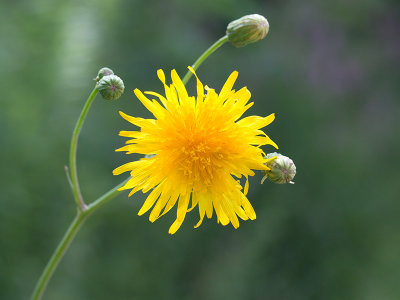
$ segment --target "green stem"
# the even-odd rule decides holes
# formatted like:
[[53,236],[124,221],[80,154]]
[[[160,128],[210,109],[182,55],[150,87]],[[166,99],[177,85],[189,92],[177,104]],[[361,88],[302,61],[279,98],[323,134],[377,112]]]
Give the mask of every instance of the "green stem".
[[98,208],[117,196],[122,192],[117,190],[124,185],[129,178],[123,182],[112,189],[100,197],[95,201],[86,207],[85,211],[78,210],[75,218],[65,234],[61,241],[58,245],[49,261],[46,266],[39,280],[31,297],[31,300],[40,300],[46,288],[46,287],[54,272],[59,263],[84,222],[88,216],[92,213]]
[[[226,42],[228,41],[228,37],[229,36],[225,35],[208,48],[195,62],[192,66],[192,68],[196,71],[197,69],[206,58],[214,52]],[[186,84],[193,74],[189,71],[188,71],[181,81],[185,84]]]
[[59,244],[53,254],[45,268],[39,280],[31,297],[31,300],[37,300],[41,298],[52,275],[57,266],[77,233],[80,227],[88,215],[83,213],[78,210],[77,214],[75,218],[69,227],[67,231]]
[[112,199],[114,198],[122,192],[117,190],[125,185],[130,178],[130,177],[124,181],[119,184],[101,196],[96,200],[87,206],[86,212],[88,216],[98,208],[102,206]]
[[69,166],[73,192],[74,198],[78,208],[80,211],[84,211],[86,208],[83,198],[81,194],[78,179],[76,163],[76,155],[79,135],[86,116],[93,101],[98,92],[97,86],[95,87],[89,96],[82,110],[72,135],[70,147]]

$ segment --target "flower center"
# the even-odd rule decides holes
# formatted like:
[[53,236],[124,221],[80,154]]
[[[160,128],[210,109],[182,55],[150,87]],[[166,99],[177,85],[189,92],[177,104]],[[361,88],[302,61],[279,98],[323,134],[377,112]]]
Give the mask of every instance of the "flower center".
[[219,154],[218,147],[216,148],[204,139],[194,138],[192,137],[182,144],[181,148],[179,150],[179,165],[178,170],[180,170],[182,175],[188,183],[192,186],[193,190],[199,190],[211,185],[214,177],[216,168],[219,160],[223,158],[222,154]]

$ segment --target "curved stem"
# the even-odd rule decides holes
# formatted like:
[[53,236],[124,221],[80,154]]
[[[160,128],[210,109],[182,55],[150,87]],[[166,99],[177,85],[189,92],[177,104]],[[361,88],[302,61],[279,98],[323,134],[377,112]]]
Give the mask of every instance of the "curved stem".
[[98,92],[97,86],[95,87],[89,96],[82,110],[72,135],[70,147],[69,166],[72,185],[73,192],[75,201],[80,211],[84,211],[86,208],[83,198],[81,194],[78,179],[76,163],[76,155],[79,135],[86,116],[91,105],[94,99]]
[[[206,58],[210,55],[220,47],[226,42],[228,41],[228,37],[229,36],[225,35],[208,48],[195,62],[192,66],[192,67],[196,72],[196,70]],[[189,71],[185,74],[185,75],[182,80],[183,83],[186,84],[193,74]]]

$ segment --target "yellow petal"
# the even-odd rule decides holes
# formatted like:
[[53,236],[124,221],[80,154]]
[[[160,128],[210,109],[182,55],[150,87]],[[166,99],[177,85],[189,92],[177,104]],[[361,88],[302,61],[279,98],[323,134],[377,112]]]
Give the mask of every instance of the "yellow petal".
[[172,81],[178,93],[180,102],[181,104],[186,102],[185,101],[187,100],[188,96],[186,89],[179,76],[176,71],[177,70],[173,70],[172,69],[171,74]]
[[165,75],[163,70],[162,69],[158,69],[157,71],[157,75],[160,80],[164,85],[165,83]]
[[161,210],[163,209],[170,198],[170,195],[166,193],[162,193],[155,206],[151,212],[149,218],[150,222],[153,222],[159,218]]
[[213,201],[214,206],[217,216],[219,222],[224,226],[228,224],[229,223],[229,219],[227,215],[225,213],[221,206],[220,200],[218,198],[214,198]]
[[264,127],[268,125],[273,122],[274,118],[275,118],[275,114],[272,114],[264,118],[259,116],[251,116],[244,118],[237,122],[238,125],[246,127],[250,127],[254,129],[259,129]]
[[142,215],[148,211],[153,205],[160,195],[161,194],[162,184],[159,184],[149,195],[141,208],[138,213],[139,216]]
[[233,205],[235,212],[242,220],[248,220],[248,217],[243,209],[239,206],[234,203],[231,205]]
[[119,113],[124,119],[133,124],[139,127],[145,127],[151,125],[152,123],[153,125],[155,120],[139,118],[133,117],[126,114],[120,111],[119,112]]
[[174,234],[175,234],[178,229],[179,229],[183,222],[183,220],[181,221],[177,219],[176,219],[174,223],[170,226],[169,230],[169,234],[173,235]]
[[246,176],[246,180],[244,188],[244,195],[246,196],[248,192],[249,188],[249,183],[248,176]]
[[133,161],[135,162],[130,162],[123,165],[113,170],[113,175],[118,175],[128,171],[131,171],[137,164],[138,166],[139,161]]
[[194,226],[194,228],[198,228],[201,224],[204,218],[205,212],[205,203],[202,201],[200,201],[198,207],[199,205],[199,213],[200,219],[198,223]]
[[203,85],[197,76],[193,68],[189,66],[188,69],[193,73],[197,80],[196,82],[197,90],[197,104],[198,104],[202,102],[204,97],[204,90]]
[[180,195],[179,192],[175,191],[171,196],[161,216],[165,215],[176,203]]
[[136,138],[141,137],[143,137],[144,133],[139,131],[120,131],[119,134],[120,136]]
[[161,105],[155,101],[153,102],[148,99],[140,90],[136,89],[134,91],[135,94],[145,107],[158,119],[160,119],[164,116],[165,112]]
[[198,193],[192,193],[192,203],[191,207],[186,211],[188,212],[192,211],[195,206],[199,203],[199,198]]
[[256,219],[256,215],[254,210],[252,206],[246,197],[243,194],[242,201],[242,205],[248,217],[252,220]]
[[161,95],[155,92],[150,91],[146,91],[143,93],[148,94],[154,96],[156,96],[161,102],[164,106],[166,109],[167,107],[167,99]]
[[227,99],[228,96],[231,91],[234,84],[238,76],[238,72],[236,71],[235,71],[231,73],[224,85],[219,94],[219,98],[222,98],[223,100]]
[[190,194],[189,193],[185,195],[180,197],[178,204],[177,215],[177,219],[182,220],[182,223],[184,219],[188,209],[188,206],[190,198]]
[[229,200],[224,196],[220,198],[221,200],[221,205],[223,210],[228,217],[234,228],[238,228],[239,226],[239,222],[235,212]]

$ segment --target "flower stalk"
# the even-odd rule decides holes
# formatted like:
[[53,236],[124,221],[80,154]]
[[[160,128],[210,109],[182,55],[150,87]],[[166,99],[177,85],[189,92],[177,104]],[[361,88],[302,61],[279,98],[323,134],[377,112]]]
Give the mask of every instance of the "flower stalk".
[[[197,69],[202,63],[205,59],[213,53],[225,43],[228,41],[228,37],[229,36],[225,35],[218,40],[212,45],[204,52],[201,55],[195,62],[192,66],[193,70],[196,71]],[[182,80],[183,84],[186,84],[193,74],[192,72],[188,71],[185,75]]]
[[72,186],[73,193],[75,201],[79,211],[83,211],[86,210],[86,205],[81,194],[80,189],[77,172],[76,157],[78,142],[79,135],[85,119],[90,107],[98,92],[97,85],[91,93],[88,98],[82,110],[74,129],[73,134],[71,139],[70,150],[69,163],[70,175]]

